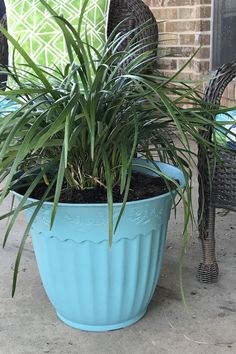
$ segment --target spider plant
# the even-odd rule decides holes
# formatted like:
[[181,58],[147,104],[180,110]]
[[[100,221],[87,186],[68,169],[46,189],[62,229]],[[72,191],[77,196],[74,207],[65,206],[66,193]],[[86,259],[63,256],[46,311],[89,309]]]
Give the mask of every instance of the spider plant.
[[[63,70],[55,67],[41,67],[34,62],[16,40],[1,26],[1,30],[11,44],[24,57],[25,66],[2,67],[2,73],[7,72],[11,80],[5,91],[0,91],[0,95],[4,96],[17,104],[18,108],[0,120],[0,182],[5,181],[0,200],[1,203],[10,191],[20,185],[25,187],[25,193],[18,205],[0,218],[8,217],[9,221],[4,240],[4,246],[20,211],[32,205],[36,208],[23,235],[15,264],[13,290],[14,295],[20,257],[31,226],[44,201],[49,200],[53,202],[51,227],[53,224],[62,190],[94,188],[99,185],[106,187],[109,216],[109,233],[110,245],[117,225],[113,225],[113,189],[117,184],[123,197],[123,207],[120,213],[119,221],[125,206],[129,190],[132,171],[132,160],[138,153],[140,157],[153,161],[154,154],[162,161],[169,162],[183,170],[186,182],[186,192],[179,191],[183,199],[185,221],[184,234],[186,243],[187,235],[187,225],[192,216],[191,197],[191,165],[195,153],[190,148],[190,138],[207,149],[216,150],[215,144],[205,140],[198,130],[214,124],[211,118],[216,109],[207,107],[198,89],[178,80],[178,75],[184,68],[169,78],[157,73],[147,75],[147,69],[156,59],[156,53],[145,50],[142,43],[137,41],[133,32],[119,34],[119,27],[111,34],[100,53],[85,40],[81,39],[79,30],[75,29],[66,19],[57,15],[45,1],[41,0],[63,33],[68,51],[68,64]],[[35,188],[43,183],[45,190],[39,201],[29,204],[25,203]],[[125,50],[120,50],[121,43],[127,43]],[[160,174],[168,181],[168,177]]]

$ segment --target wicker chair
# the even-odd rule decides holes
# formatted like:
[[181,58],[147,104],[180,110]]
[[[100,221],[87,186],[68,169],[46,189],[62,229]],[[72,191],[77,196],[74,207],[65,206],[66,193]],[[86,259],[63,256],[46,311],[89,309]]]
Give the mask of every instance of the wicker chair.
[[131,31],[145,23],[148,22],[148,26],[147,26],[141,31],[134,32],[137,41],[141,41],[143,45],[144,50],[157,50],[158,34],[158,28],[156,20],[148,6],[144,4],[142,0],[111,0],[108,27],[108,36],[116,26],[123,20],[127,19],[122,26],[119,26],[119,30],[124,33],[127,33],[127,31]]
[[[8,64],[8,47],[6,38],[0,32],[0,63],[6,65]],[[6,21],[5,5],[3,0],[0,0],[0,23],[6,27],[7,26]],[[5,82],[6,82],[7,76],[5,75],[0,75],[0,83]],[[1,85],[0,88],[2,88]],[[4,85],[3,86],[4,88]]]
[[[199,234],[202,246],[203,254],[203,262],[199,264],[198,275],[198,279],[203,282],[208,283],[217,282],[219,271],[215,251],[215,208],[221,208],[236,211],[236,151],[226,150],[222,149],[220,152],[220,162],[218,160],[215,166],[212,162],[212,173],[214,168],[211,179],[212,183],[209,183],[209,176],[205,151],[199,148],[198,164],[199,172]],[[220,104],[223,93],[228,84],[236,77],[236,60],[224,65],[218,70],[206,89],[205,94],[205,100],[210,103],[215,104]],[[206,139],[211,139],[213,131],[209,131],[203,133]]]
[[[158,27],[155,18],[147,5],[144,4],[142,0],[111,0],[109,16],[108,27],[108,36],[116,26],[121,22],[126,19],[128,21],[124,21],[123,25],[119,27],[119,31],[125,33],[139,27],[140,26],[148,21],[148,26],[145,27],[145,30],[134,32],[135,37],[136,35],[136,41],[142,42],[144,50],[152,50],[156,52],[157,48],[158,36]],[[0,35],[0,63],[6,64],[7,52],[7,42],[5,38]],[[3,12],[5,11],[4,0],[0,0],[0,21],[6,25],[6,17]]]

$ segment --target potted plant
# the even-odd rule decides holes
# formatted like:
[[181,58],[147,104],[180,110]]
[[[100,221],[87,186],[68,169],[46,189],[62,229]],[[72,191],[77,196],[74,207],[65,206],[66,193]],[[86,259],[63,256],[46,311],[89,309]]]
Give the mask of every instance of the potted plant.
[[[198,129],[213,123],[211,119],[212,112],[206,106],[197,90],[177,80],[177,76],[167,78],[157,73],[153,75],[146,74],[146,69],[155,59],[152,53],[145,51],[141,44],[131,40],[124,51],[119,51],[120,41],[126,41],[130,34],[121,35],[113,33],[104,46],[104,50],[100,54],[89,44],[81,40],[80,35],[65,19],[58,15],[42,0],[65,36],[70,60],[63,73],[56,68],[47,68],[36,65],[18,43],[1,27],[2,31],[15,48],[24,58],[26,66],[6,69],[15,84],[0,93],[17,104],[18,108],[0,120],[0,177],[4,184],[0,201],[12,190],[19,200],[18,205],[0,218],[10,217],[4,240],[4,246],[20,211],[26,211],[27,225],[20,244],[15,264],[12,295],[14,295],[19,264],[25,241],[31,231],[34,249],[41,277],[48,296],[59,316],[64,322],[76,328],[99,331],[120,328],[132,324],[144,315],[157,283],[164,252],[167,226],[175,195],[181,195],[184,205],[185,227],[184,234],[186,239],[186,226],[191,216],[191,170],[189,164],[194,154],[189,146],[189,138],[193,139],[207,149],[215,150],[214,144],[204,140]],[[25,78],[25,69],[32,71]],[[169,131],[173,126],[177,134]],[[156,152],[159,162],[153,159]],[[181,190],[186,184],[185,193]]]

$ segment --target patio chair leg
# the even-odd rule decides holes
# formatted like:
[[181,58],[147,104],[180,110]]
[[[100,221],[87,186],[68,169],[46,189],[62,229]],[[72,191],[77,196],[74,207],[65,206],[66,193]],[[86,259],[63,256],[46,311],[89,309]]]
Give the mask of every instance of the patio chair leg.
[[198,272],[197,277],[200,282],[207,283],[217,283],[219,271],[218,266],[216,259],[215,248],[215,208],[210,207],[204,212],[203,219],[200,223],[199,229],[203,255],[203,262],[201,262],[198,268]]
[[215,241],[211,239],[207,239],[205,240],[201,240],[202,245],[203,257],[203,262],[200,263],[198,268],[198,272],[197,276],[199,281],[205,283],[216,283],[218,280],[219,270],[215,255]]

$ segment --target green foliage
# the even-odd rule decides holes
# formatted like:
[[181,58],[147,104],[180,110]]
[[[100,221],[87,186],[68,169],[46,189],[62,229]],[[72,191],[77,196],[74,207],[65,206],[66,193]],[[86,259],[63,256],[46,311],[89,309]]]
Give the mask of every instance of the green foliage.
[[[194,161],[194,154],[190,146],[190,138],[199,143],[206,149],[216,150],[216,145],[205,140],[199,132],[207,125],[213,126],[212,115],[216,113],[216,108],[209,109],[203,100],[198,89],[178,80],[178,73],[169,79],[158,73],[147,75],[147,70],[156,59],[156,54],[144,50],[143,43],[131,39],[125,50],[120,50],[120,44],[125,43],[132,33],[119,34],[119,26],[104,45],[104,50],[99,53],[87,43],[81,41],[79,33],[63,18],[54,13],[45,1],[41,0],[60,27],[65,37],[70,61],[63,72],[56,68],[39,67],[2,26],[0,29],[25,60],[26,66],[3,68],[3,72],[7,70],[14,84],[0,94],[20,104],[20,108],[0,120],[0,181],[5,183],[1,196],[1,202],[14,186],[24,184],[27,176],[29,180],[24,198],[18,207],[2,217],[11,217],[5,239],[5,243],[18,214],[25,206],[26,199],[38,184],[45,183],[45,193],[37,205],[36,213],[44,201],[50,199],[50,191],[55,190],[52,200],[54,204],[51,221],[52,226],[62,189],[76,188],[81,189],[93,188],[99,185],[106,186],[109,211],[109,236],[111,245],[115,226],[112,221],[113,200],[111,191],[115,185],[119,185],[124,198],[123,211],[128,194],[133,157],[138,153],[142,157],[152,161],[153,155],[157,155],[160,160],[174,164],[184,171],[186,182],[186,194],[182,193],[185,215],[185,240],[187,236],[187,225],[191,217],[191,176],[190,163]],[[35,212],[25,232],[17,259],[14,280],[14,293],[20,256],[31,224],[36,216]],[[27,73],[29,67],[32,73]]]

